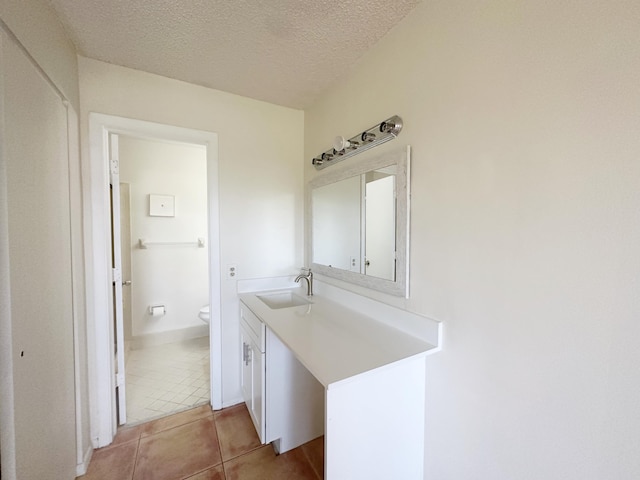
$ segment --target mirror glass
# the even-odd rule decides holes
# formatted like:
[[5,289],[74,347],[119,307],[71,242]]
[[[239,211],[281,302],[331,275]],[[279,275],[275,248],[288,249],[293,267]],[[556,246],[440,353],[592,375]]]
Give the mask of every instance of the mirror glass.
[[313,189],[312,194],[312,216],[314,237],[313,248],[313,262],[331,267],[394,281],[396,277],[395,252],[396,248],[395,241],[396,205],[395,193],[396,166],[392,165],[380,169],[374,170]]
[[408,217],[408,165],[409,147],[394,152],[376,157],[369,155],[366,159],[345,169],[316,177],[310,184],[311,224],[311,247],[312,267],[319,273],[393,294],[407,296],[406,272]]

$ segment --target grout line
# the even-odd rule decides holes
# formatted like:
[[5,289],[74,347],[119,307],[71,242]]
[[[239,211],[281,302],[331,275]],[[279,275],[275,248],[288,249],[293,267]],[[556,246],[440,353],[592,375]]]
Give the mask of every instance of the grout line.
[[119,433],[121,433],[123,429],[137,429],[139,426],[125,426],[127,427],[117,429],[113,439],[112,443],[98,449],[93,450],[106,450],[119,447],[123,445],[127,445],[135,441],[139,441],[141,437],[141,431],[134,437],[127,441],[120,442],[116,443],[116,439]]
[[135,478],[135,474],[138,460],[139,451],[140,447],[141,437],[139,437],[138,440],[136,448],[136,451],[134,459],[134,464],[132,472],[131,479],[129,480],[133,480]]
[[223,472],[225,479],[226,480],[227,478],[227,469],[224,461],[222,464],[223,468]]
[[301,449],[304,456],[304,457],[311,468],[311,470],[315,473],[316,477],[320,477],[313,463],[310,458],[306,448],[304,448],[304,444]]
[[[218,451],[220,455],[221,462],[224,466],[224,461],[223,454],[221,446],[220,435],[218,427],[218,424],[216,420],[216,416],[214,411],[212,411],[212,415],[214,423],[214,427],[216,434],[216,439],[217,443]],[[225,476],[226,478],[226,473]]]
[[211,469],[219,466],[223,466],[223,462],[221,461],[220,463],[208,466],[202,470],[190,474],[186,477],[183,477],[179,480],[188,480],[198,475]]
[[266,447],[270,446],[273,448],[270,444],[260,444],[258,446],[239,454],[229,458],[223,460],[223,463],[232,461],[237,459],[241,457],[252,453],[264,447]]
[[[144,437],[141,434],[141,439],[143,438],[148,438],[153,437],[157,435],[162,434],[171,430],[203,420],[207,420],[207,416],[203,416],[186,422],[181,424],[172,426],[158,431],[144,436]],[[214,422],[215,424],[215,419]]]

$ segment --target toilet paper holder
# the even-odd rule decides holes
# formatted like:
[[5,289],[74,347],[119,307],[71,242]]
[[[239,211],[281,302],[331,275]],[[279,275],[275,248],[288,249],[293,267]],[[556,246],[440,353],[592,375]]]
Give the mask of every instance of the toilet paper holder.
[[148,311],[149,315],[153,317],[162,316],[166,314],[166,307],[163,305],[151,305],[148,307]]

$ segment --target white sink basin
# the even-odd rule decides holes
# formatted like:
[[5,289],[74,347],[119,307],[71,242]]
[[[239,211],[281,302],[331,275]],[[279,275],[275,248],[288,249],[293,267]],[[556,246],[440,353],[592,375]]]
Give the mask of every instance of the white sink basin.
[[277,309],[286,308],[310,304],[310,301],[297,295],[290,291],[285,292],[275,293],[261,295],[256,296],[271,309]]

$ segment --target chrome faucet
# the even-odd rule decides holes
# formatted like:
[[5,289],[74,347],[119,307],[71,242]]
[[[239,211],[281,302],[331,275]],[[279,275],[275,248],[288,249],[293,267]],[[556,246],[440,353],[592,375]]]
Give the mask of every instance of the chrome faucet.
[[302,273],[296,277],[295,282],[298,283],[301,279],[305,279],[307,282],[307,296],[312,296],[313,294],[313,274],[310,268],[302,268]]

